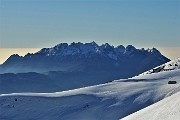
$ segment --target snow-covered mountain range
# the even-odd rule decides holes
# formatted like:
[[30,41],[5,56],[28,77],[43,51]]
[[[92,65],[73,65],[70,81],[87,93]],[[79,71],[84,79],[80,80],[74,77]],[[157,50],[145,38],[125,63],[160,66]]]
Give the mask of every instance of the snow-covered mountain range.
[[45,48],[36,53],[38,54],[42,54],[46,56],[67,56],[80,55],[77,57],[82,57],[84,54],[84,56],[88,56],[92,54],[98,54],[104,56],[105,56],[111,59],[116,60],[120,59],[121,56],[119,55],[128,56],[133,55],[134,52],[140,51],[144,51],[149,52],[149,53],[154,55],[155,56],[161,56],[161,54],[158,50],[154,48],[145,50],[146,49],[137,49],[133,46],[131,45],[127,45],[129,46],[125,47],[122,45],[120,45],[116,47],[112,46],[107,43],[103,44],[100,46],[94,42],[88,43],[84,43],[86,44],[80,43],[81,42],[75,43],[74,42],[69,45],[67,43],[63,43],[59,44],[54,47],[50,48]]
[[[66,91],[53,93],[23,93],[1,94],[0,97],[0,119],[7,120],[11,119],[18,120],[30,119],[47,120],[51,119],[56,120],[61,120],[59,119],[68,120],[74,119],[83,120],[116,120],[121,119],[139,110],[145,107],[145,112],[140,112],[134,117],[129,118],[142,118],[140,117],[150,120],[154,118],[159,118],[159,116],[163,116],[163,112],[158,111],[159,114],[157,115],[153,108],[157,108],[157,110],[165,110],[166,115],[168,115],[168,120],[180,120],[179,110],[174,108],[179,102],[180,82],[180,68],[168,71],[162,71],[157,73],[147,74],[141,75],[133,78],[117,80],[104,84],[97,85],[89,87],[81,88],[73,90]],[[173,108],[171,109],[176,112],[172,114],[172,111],[166,109],[168,106]],[[176,81],[176,84],[168,84],[169,81]],[[174,97],[178,99],[173,102],[167,102],[174,98]],[[154,104],[155,107],[146,108],[148,106]],[[141,114],[142,113],[146,113],[150,110],[147,115]],[[159,101],[161,103],[153,104]],[[177,66],[174,63],[173,66]],[[162,98],[164,100],[161,102]]]
[[51,48],[42,48],[39,52],[32,54],[29,53],[23,57],[16,54],[10,56],[8,60],[3,63],[0,67],[0,73],[14,73],[33,72],[37,72],[60,71],[87,71],[91,72],[98,71],[102,72],[103,71],[109,74],[114,73],[118,73],[112,79],[126,78],[134,76],[153,68],[169,61],[171,61],[161,54],[158,50],[154,48],[145,50],[144,48],[138,49],[131,45],[129,45],[126,47],[120,45],[116,47],[112,46],[107,43],[102,45],[99,45],[94,42],[90,43],[86,43],[84,44],[79,42],[77,43],[73,43],[69,44],[65,43],[62,43]]
[[[131,45],[129,45],[126,47],[120,45],[116,47],[112,46],[107,43],[102,45],[99,45],[94,42],[90,43],[73,43],[69,44],[65,43],[62,43],[51,48],[42,48],[39,52],[32,54],[28,54],[23,57],[17,55],[13,55],[2,65],[0,65],[0,93],[25,92],[52,92],[61,91],[80,88],[109,82],[113,80],[132,77],[153,68],[169,61],[169,59],[165,57],[155,48],[151,49],[138,49]],[[8,87],[10,89],[5,89]]]

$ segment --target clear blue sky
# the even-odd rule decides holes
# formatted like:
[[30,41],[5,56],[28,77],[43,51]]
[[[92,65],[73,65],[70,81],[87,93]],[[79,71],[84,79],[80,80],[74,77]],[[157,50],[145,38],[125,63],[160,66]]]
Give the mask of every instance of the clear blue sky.
[[0,48],[37,48],[54,46],[56,44],[63,42],[71,43],[72,42],[87,42],[94,41],[100,44],[108,42],[109,43],[116,46],[116,45],[120,44],[124,45],[131,44],[138,47],[180,47],[180,0],[0,0]]

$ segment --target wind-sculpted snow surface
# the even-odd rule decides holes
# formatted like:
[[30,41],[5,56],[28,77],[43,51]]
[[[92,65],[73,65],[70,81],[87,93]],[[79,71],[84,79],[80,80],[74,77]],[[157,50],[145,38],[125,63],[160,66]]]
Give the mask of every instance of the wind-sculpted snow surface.
[[[89,87],[72,90],[60,92],[52,93],[24,93],[0,94],[0,119],[5,120],[23,120],[27,119],[46,120],[82,120],[117,120],[122,118],[126,116],[163,99],[176,93],[180,91],[180,70],[175,70],[171,71],[168,71],[136,77],[130,79],[118,80],[108,83]],[[177,81],[177,84],[168,84],[169,80]]]

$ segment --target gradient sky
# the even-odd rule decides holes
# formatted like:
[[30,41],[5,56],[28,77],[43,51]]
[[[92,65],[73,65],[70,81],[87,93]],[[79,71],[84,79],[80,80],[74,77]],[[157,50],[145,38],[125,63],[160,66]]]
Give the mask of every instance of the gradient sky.
[[62,42],[65,42],[69,43],[74,42],[89,42],[94,41],[100,44],[107,42],[115,46],[119,44],[125,45],[131,44],[135,46],[140,48],[145,47],[145,48],[149,47],[150,48],[154,47],[159,48],[180,48],[180,0],[0,0],[0,48],[35,48],[50,47]]

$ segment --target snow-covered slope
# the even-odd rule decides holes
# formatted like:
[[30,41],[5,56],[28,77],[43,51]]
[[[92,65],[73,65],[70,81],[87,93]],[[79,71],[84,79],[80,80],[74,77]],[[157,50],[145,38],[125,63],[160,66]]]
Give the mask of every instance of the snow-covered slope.
[[[180,70],[178,69],[176,70],[161,72],[154,74],[149,74],[139,77],[130,79],[118,80],[108,83],[89,87],[72,90],[68,91],[53,93],[25,93],[3,94],[0,95],[0,119],[5,120],[22,120],[27,119],[50,120],[73,120],[71,119],[80,120],[117,120],[122,118],[130,114],[150,105],[176,93],[180,91]],[[168,84],[169,80],[173,80],[177,81],[177,84]]]
[[[38,93],[41,92],[45,93],[69,90],[84,87],[106,83],[110,81],[114,80],[112,75],[110,75],[106,72],[102,71],[103,72],[98,71],[90,72],[81,72],[83,71],[75,72],[70,72],[54,71],[50,71],[52,72],[40,73],[31,72],[27,73],[18,73],[16,74],[12,73],[0,74],[0,94],[16,93],[27,92],[34,92]],[[118,74],[116,73],[113,75],[115,76]]]
[[166,71],[177,70],[175,69],[180,69],[180,58],[179,58],[177,59],[176,59],[161,65],[148,71],[141,74],[140,75],[150,74],[155,73]]
[[122,119],[123,120],[180,120],[180,92],[179,92],[175,94],[156,103],[143,109],[128,116]]

